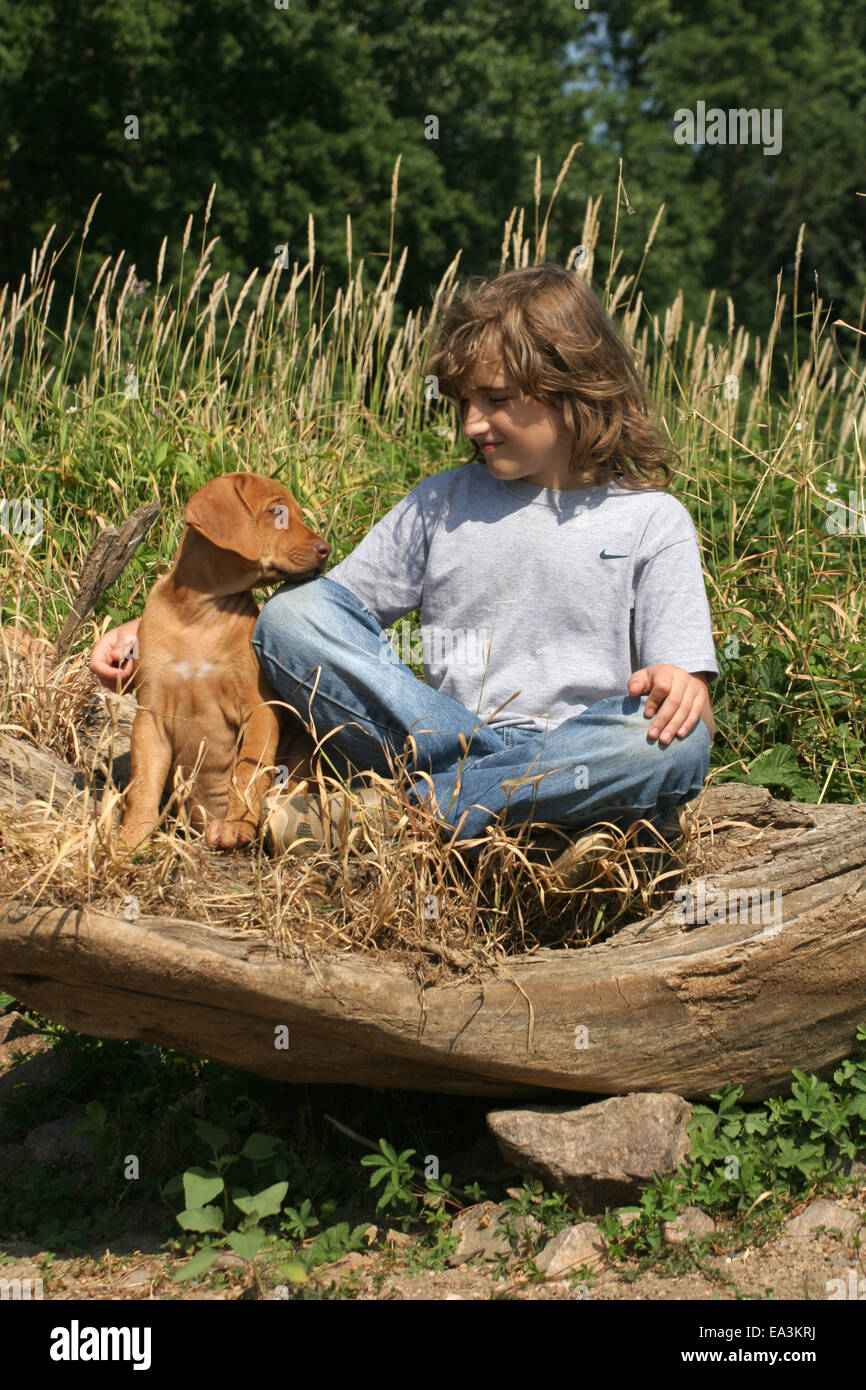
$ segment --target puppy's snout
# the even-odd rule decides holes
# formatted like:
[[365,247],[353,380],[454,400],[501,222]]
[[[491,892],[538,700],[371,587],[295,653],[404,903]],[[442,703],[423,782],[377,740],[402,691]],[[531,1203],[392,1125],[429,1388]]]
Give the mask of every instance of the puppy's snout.
[[323,571],[332,548],[330,544],[320,538],[316,542],[314,547],[317,559],[316,567],[319,571]]

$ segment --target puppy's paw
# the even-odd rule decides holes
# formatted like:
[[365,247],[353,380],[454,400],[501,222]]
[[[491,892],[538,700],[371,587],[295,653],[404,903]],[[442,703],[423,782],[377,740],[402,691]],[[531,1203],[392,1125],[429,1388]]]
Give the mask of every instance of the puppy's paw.
[[256,828],[247,822],[224,820],[211,822],[206,831],[206,842],[210,847],[225,849],[233,849],[242,848],[252,843],[256,836]]
[[118,842],[126,849],[131,851],[148,840],[151,836],[155,828],[155,824],[150,821],[129,821],[122,824],[117,836]]

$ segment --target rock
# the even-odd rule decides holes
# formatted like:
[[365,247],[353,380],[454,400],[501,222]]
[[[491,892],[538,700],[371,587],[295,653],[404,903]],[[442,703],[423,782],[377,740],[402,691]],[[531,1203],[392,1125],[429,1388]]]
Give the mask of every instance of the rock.
[[[18,1088],[25,1086],[31,1088],[34,1092],[58,1081],[68,1066],[67,1058],[49,1049],[14,1067],[0,1076],[0,1140],[5,1132],[10,1132],[11,1128],[4,1120],[5,1103],[14,1093],[21,1094]],[[41,1035],[33,1038],[23,1039],[20,1045],[22,1049],[31,1043],[38,1045],[41,1041]]]
[[789,1236],[796,1239],[805,1239],[819,1232],[817,1228],[840,1229],[844,1239],[849,1240],[861,1229],[861,1220],[858,1214],[833,1201],[825,1199],[817,1199],[809,1204],[803,1212],[784,1223],[783,1230]]
[[330,1274],[351,1272],[369,1265],[375,1258],[372,1254],[355,1251],[350,1251],[326,1267],[326,1272]]
[[7,1044],[18,1038],[30,1036],[37,1032],[34,1026],[20,1013],[13,1011],[0,1017],[0,1044]]
[[[448,1258],[448,1264],[453,1267],[465,1263],[480,1254],[484,1260],[514,1253],[507,1235],[500,1223],[512,1214],[503,1206],[489,1202],[482,1202],[466,1209],[455,1217],[450,1231],[459,1238],[455,1251]],[[521,1237],[542,1229],[541,1224],[534,1216],[522,1216],[515,1220],[515,1229]]]
[[686,1128],[693,1107],[679,1096],[669,1093],[636,1093],[621,1097],[614,1097],[578,1108],[551,1106],[489,1112],[487,1121],[504,1157],[522,1172],[536,1174],[547,1186],[564,1192],[586,1211],[602,1213],[607,1208],[636,1202],[642,1187],[654,1173],[671,1174],[687,1157],[691,1145]]
[[23,1161],[22,1146],[18,1144],[0,1144],[0,1178],[6,1179],[19,1168]]
[[87,1116],[83,1110],[79,1110],[40,1126],[29,1133],[24,1140],[22,1146],[23,1155],[41,1166],[64,1161],[69,1166],[80,1168],[89,1167],[93,1162],[91,1139],[75,1137],[72,1131]]
[[0,1076],[8,1074],[8,1070],[22,1065],[21,1060],[22,1056],[29,1058],[51,1050],[51,1045],[41,1033],[35,1032],[19,1037],[4,1043],[0,1044]]
[[700,1238],[711,1234],[716,1228],[714,1220],[706,1213],[694,1206],[687,1206],[674,1219],[663,1222],[662,1233],[665,1243],[672,1245],[681,1245],[691,1238]]
[[619,1219],[620,1223],[626,1228],[642,1217],[642,1208],[623,1208],[614,1213]]
[[183,1095],[176,1101],[166,1107],[166,1114],[183,1113],[190,1112],[200,1118],[202,1117],[202,1112],[205,1102],[205,1090],[203,1086],[198,1086]]
[[537,1267],[548,1275],[549,1279],[557,1279],[568,1272],[583,1266],[597,1267],[604,1263],[608,1244],[594,1223],[586,1222],[565,1228],[552,1238],[534,1260]]
[[398,1231],[390,1227],[385,1234],[386,1243],[393,1248],[402,1248],[410,1244],[413,1238],[410,1234]]
[[210,1269],[227,1272],[233,1270],[248,1270],[250,1267],[250,1262],[233,1252],[228,1251],[221,1254],[214,1262]]

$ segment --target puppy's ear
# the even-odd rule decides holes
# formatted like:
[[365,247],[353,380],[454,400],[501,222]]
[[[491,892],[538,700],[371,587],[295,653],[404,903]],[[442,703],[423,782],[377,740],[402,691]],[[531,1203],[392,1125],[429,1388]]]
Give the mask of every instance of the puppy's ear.
[[214,478],[190,498],[184,510],[184,521],[218,547],[233,552],[249,562],[259,561],[261,557],[261,545],[252,514],[243,496],[241,480],[248,475],[233,473]]

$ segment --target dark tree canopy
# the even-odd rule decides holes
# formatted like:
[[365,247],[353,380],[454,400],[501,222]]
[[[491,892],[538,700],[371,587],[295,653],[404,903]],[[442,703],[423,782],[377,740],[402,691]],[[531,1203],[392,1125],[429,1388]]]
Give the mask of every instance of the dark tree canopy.
[[[212,183],[218,185],[208,234],[221,236],[213,269],[241,277],[272,262],[276,245],[288,242],[292,258],[306,259],[308,213],[314,214],[317,264],[325,268],[328,298],[346,275],[346,214],[352,217],[354,261],[363,255],[369,280],[377,278],[389,248],[391,176],[401,154],[394,249],[410,248],[399,300],[406,306],[424,304],[458,248],[462,273],[495,273],[504,221],[515,204],[524,206],[532,227],[535,156],[543,159],[542,214],[563,160],[574,141],[582,141],[550,217],[547,256],[559,260],[579,241],[587,196],[603,194],[602,265],[608,258],[620,156],[633,215],[620,217],[622,270],[635,272],[660,202],[666,211],[641,281],[647,306],[660,314],[682,286],[688,316],[703,315],[708,289],[734,297],[738,321],[765,332],[779,270],[790,294],[798,226],[807,223],[800,286],[806,308],[817,270],[823,297],[855,322],[866,277],[866,199],[856,197],[866,108],[866,8],[835,0],[767,0],[757,8],[741,0],[608,0],[603,14],[548,0],[522,5],[474,0],[287,0],[286,9],[264,0],[60,0],[0,1],[0,282],[17,282],[54,221],[56,246],[78,234],[96,193],[103,194],[86,245],[86,268],[123,248],[141,276],[152,280],[163,236],[168,238],[164,277],[177,273],[184,223],[194,213],[193,250],[200,244],[204,206]],[[674,113],[702,102],[713,106],[782,109],[784,143],[775,156],[754,145],[683,146],[674,140]],[[138,139],[129,139],[130,116],[138,120]],[[438,139],[429,139],[431,115],[438,119]],[[67,255],[60,279],[75,266]]]

